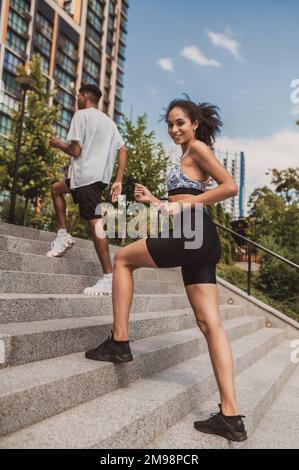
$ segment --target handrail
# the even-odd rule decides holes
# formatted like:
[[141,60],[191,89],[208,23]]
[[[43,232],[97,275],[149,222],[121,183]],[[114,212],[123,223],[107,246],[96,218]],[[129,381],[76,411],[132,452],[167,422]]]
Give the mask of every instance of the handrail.
[[283,257],[262,246],[246,237],[245,237],[230,229],[222,225],[215,222],[214,222],[216,226],[226,231],[243,240],[247,242],[248,246],[248,259],[247,282],[247,291],[248,295],[251,295],[251,277],[252,271],[251,266],[252,246],[254,246],[263,251],[273,256],[291,266],[297,268],[295,269],[299,269],[298,265]]
[[214,222],[215,225],[231,233],[240,238],[262,250],[283,261],[290,265],[291,265],[296,268],[299,269],[299,265],[298,265],[275,253],[268,249],[249,239],[226,227]]

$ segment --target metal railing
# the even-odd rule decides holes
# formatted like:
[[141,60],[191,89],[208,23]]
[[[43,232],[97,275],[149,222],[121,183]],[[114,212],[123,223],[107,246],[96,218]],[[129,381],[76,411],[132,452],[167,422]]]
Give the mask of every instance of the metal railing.
[[281,256],[262,246],[255,242],[224,226],[215,222],[214,222],[217,227],[222,229],[230,233],[246,242],[248,247],[248,258],[247,281],[247,295],[251,295],[252,270],[252,248],[253,246],[263,251],[293,267],[299,270],[299,266],[293,262]]

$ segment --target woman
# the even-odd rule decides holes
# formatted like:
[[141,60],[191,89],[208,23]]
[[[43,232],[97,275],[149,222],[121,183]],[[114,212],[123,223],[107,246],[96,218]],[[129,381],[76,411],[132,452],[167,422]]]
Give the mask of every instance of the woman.
[[[133,270],[143,267],[168,267],[181,266],[186,292],[195,315],[196,321],[207,341],[210,355],[221,398],[220,412],[213,414],[208,420],[194,423],[195,429],[207,433],[221,435],[231,440],[244,441],[247,437],[242,417],[238,412],[235,395],[231,349],[221,321],[216,280],[216,265],[221,255],[220,241],[215,226],[206,209],[204,209],[202,221],[203,227],[203,242],[200,248],[192,249],[185,249],[186,237],[174,238],[172,230],[168,238],[150,238],[142,239],[120,250],[116,255],[114,262],[113,289],[113,303],[114,323],[112,336],[95,349],[86,353],[86,358],[100,361],[127,362],[133,360],[128,339],[128,328],[129,316],[133,295]],[[176,144],[181,146],[182,152],[181,161],[172,167],[168,176],[168,203],[160,201],[142,184],[136,184],[134,196],[138,202],[155,204],[159,208],[171,214],[178,203],[191,203],[193,224],[196,204],[210,205],[238,194],[238,188],[232,177],[219,162],[211,150],[216,136],[222,126],[216,107],[204,103],[198,105],[189,100],[175,100],[170,103],[165,116],[170,136]],[[218,183],[217,188],[205,192],[210,176]]]

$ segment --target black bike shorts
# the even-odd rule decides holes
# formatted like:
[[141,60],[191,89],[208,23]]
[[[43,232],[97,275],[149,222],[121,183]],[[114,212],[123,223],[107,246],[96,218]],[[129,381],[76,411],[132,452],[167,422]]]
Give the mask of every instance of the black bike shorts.
[[[214,223],[206,209],[204,209],[202,221],[203,227],[203,242],[201,248],[191,249],[185,247],[185,242],[189,242],[193,240],[186,238],[182,230],[182,236],[179,238],[174,238],[173,230],[170,230],[169,238],[162,238],[160,233],[157,238],[151,237],[146,238],[146,243],[149,253],[156,265],[160,268],[181,267],[184,284],[188,285],[206,283],[216,284],[216,264],[220,261],[221,255],[221,243]],[[191,228],[195,229],[195,224],[194,209],[191,212]]]
[[102,192],[109,186],[102,182],[96,182],[89,185],[73,189],[70,189],[70,179],[66,179],[65,181],[69,189],[75,204],[79,204],[80,217],[86,220],[98,219],[102,217],[101,215],[96,215],[96,209],[98,205],[102,202]]

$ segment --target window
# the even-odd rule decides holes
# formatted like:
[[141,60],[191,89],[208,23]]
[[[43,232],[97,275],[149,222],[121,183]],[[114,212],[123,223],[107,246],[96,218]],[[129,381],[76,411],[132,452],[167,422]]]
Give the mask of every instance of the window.
[[114,47],[112,43],[111,45],[111,43],[107,42],[106,49],[106,53],[111,56],[113,56]]
[[86,35],[94,41],[95,43],[100,45],[101,41],[101,33],[98,31],[97,31],[92,27],[88,24],[86,26]]
[[88,71],[88,73],[92,76],[99,77],[100,73],[100,67],[90,59],[86,56],[84,58],[84,69]]
[[93,27],[98,31],[101,31],[102,29],[102,21],[90,10],[88,10],[87,16],[88,20]]
[[115,110],[120,113],[121,113],[121,109],[122,101],[117,98],[115,100]]
[[110,15],[109,14],[108,27],[109,29],[113,31],[114,29],[114,17],[113,17]]
[[123,44],[126,44],[127,33],[123,32],[125,31],[120,30],[120,39]]
[[119,55],[118,60],[118,66],[122,68],[123,70],[125,67],[125,60],[121,57]]
[[82,84],[94,84],[98,86],[99,82],[99,78],[97,77],[93,77],[89,75],[86,71],[83,71],[82,76]]
[[73,113],[68,111],[64,109],[62,109],[60,113],[60,122],[66,126],[69,126],[70,123],[73,115]]
[[64,35],[60,33],[60,37],[59,44],[60,47],[63,51],[64,52],[74,60],[77,60],[77,45],[75,44],[68,38]]
[[50,57],[51,53],[51,42],[38,32],[36,32],[35,39],[36,44],[38,45],[43,53],[49,57]]
[[7,135],[10,132],[12,124],[12,120],[11,119],[8,115],[0,113],[0,133]]
[[122,17],[121,20],[120,26],[123,31],[127,32],[127,21],[126,19]]
[[16,34],[9,28],[7,32],[6,41],[7,46],[8,46],[17,52],[23,54],[27,51],[26,50],[27,41],[23,39],[19,36]]
[[109,13],[113,15],[114,15],[115,10],[115,6],[114,2],[110,1],[109,8]]
[[123,93],[123,88],[118,85],[116,87],[116,95],[121,101]]
[[71,77],[61,69],[58,66],[55,71],[55,78],[57,81],[57,82],[61,84],[67,88],[71,90],[73,90],[75,85],[74,81],[75,80]]
[[9,11],[8,22],[8,26],[14,30],[16,32],[22,35],[26,35],[28,31],[28,23],[20,16],[14,11],[11,8]]
[[71,59],[61,52],[58,52],[57,59],[57,60],[62,68],[72,75],[75,76],[76,74],[76,63],[74,63]]
[[107,43],[111,44],[111,45],[113,44],[113,40],[114,34],[112,31],[108,30],[107,35]]
[[68,130],[60,125],[56,123],[55,125],[55,129],[57,136],[61,138],[62,140],[66,140],[67,138]]
[[101,54],[99,50],[100,49],[98,49],[86,39],[85,46],[85,50],[88,55],[96,62],[101,62]]
[[95,0],[89,0],[88,4],[89,8],[90,6],[96,14],[101,17],[103,16],[103,7],[101,3],[99,1]]
[[3,72],[3,76],[2,77],[4,82],[5,88],[5,90],[13,94],[18,95],[21,91],[20,85],[16,82],[15,77],[8,72],[4,70]]
[[122,3],[122,11],[127,17],[128,13],[129,5],[124,1]]
[[4,67],[8,70],[14,73],[16,73],[16,69],[17,65],[22,64],[23,64],[23,61],[17,57],[6,50],[5,52],[4,61]]
[[52,25],[45,17],[40,14],[40,12],[37,12],[36,18],[36,22],[37,22],[41,30],[41,32],[51,40],[52,40],[52,35],[53,29]]
[[35,49],[34,48],[34,53],[39,55],[40,59],[41,68],[44,74],[48,75],[49,73],[50,63],[49,59],[42,55],[39,50]]
[[19,101],[16,99],[4,93],[2,103],[0,103],[0,110],[4,112],[5,113],[9,114],[12,110],[17,111],[19,110]]
[[27,0],[10,0],[10,5],[15,8],[15,9],[21,13],[30,12],[30,2]]
[[124,46],[120,45],[119,50],[119,55],[123,57],[124,59],[125,57],[125,52],[126,50]]
[[124,86],[124,74],[122,72],[118,71],[117,76],[117,81],[120,85]]
[[59,89],[56,97],[56,101],[63,106],[70,109],[73,109],[75,104],[73,96],[67,93],[61,89]]

